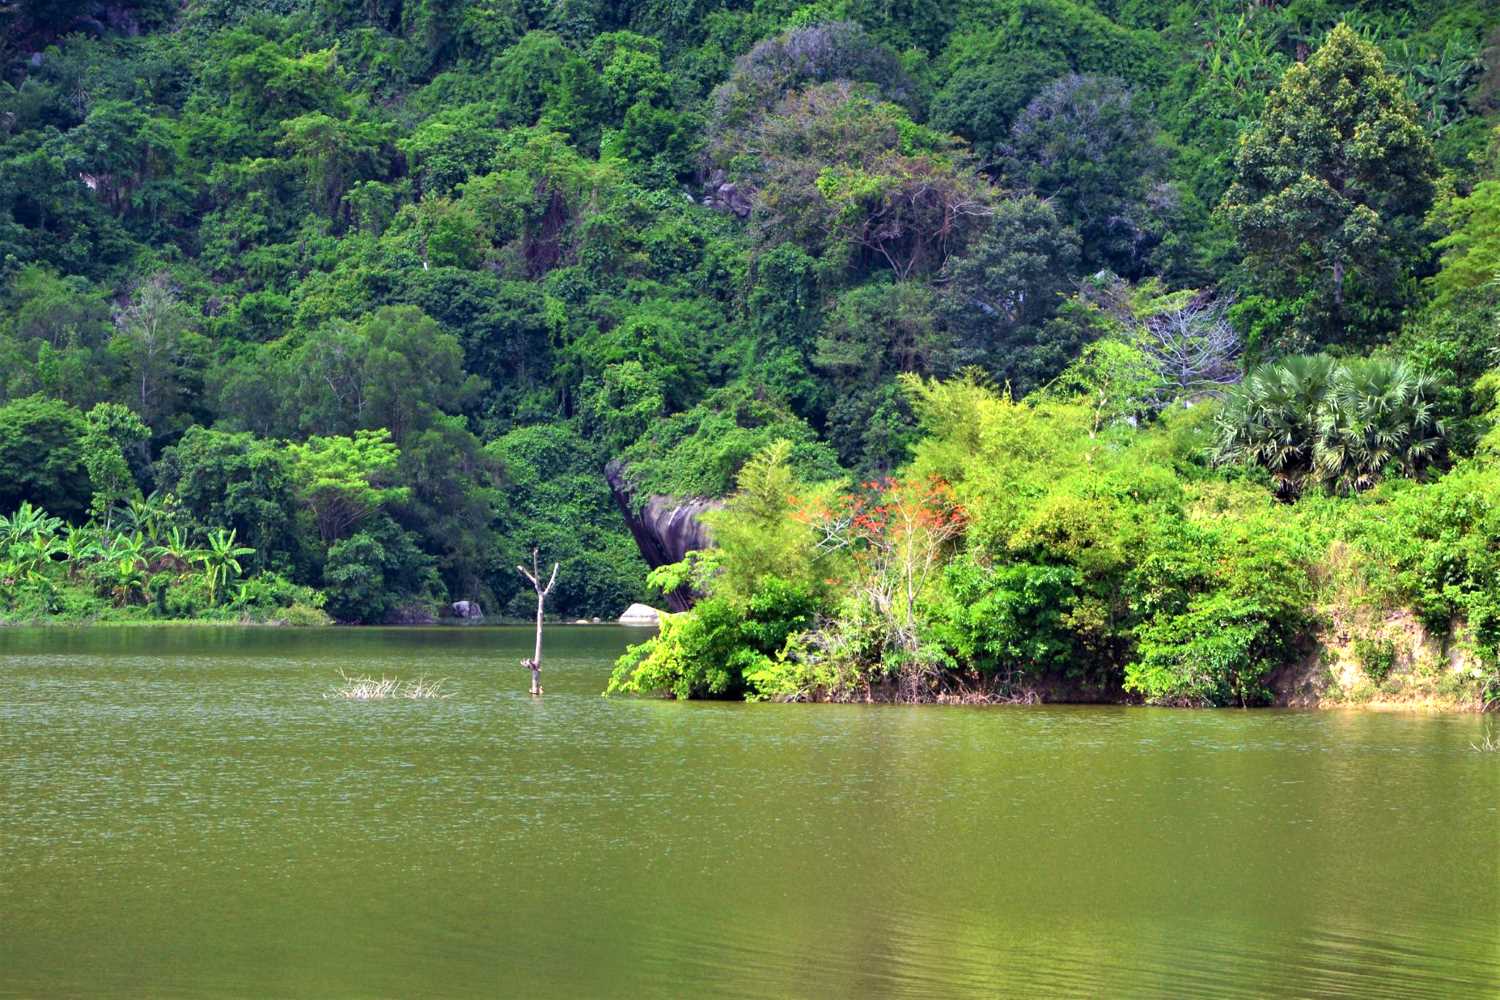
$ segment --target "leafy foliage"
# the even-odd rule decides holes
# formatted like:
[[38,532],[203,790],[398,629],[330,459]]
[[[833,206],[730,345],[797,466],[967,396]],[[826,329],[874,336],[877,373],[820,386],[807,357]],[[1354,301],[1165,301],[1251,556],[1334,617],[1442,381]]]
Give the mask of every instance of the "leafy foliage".
[[358,431],[351,437],[313,437],[290,449],[291,473],[300,498],[312,514],[324,541],[331,542],[341,538],[352,528],[373,516],[383,504],[405,498],[408,488],[384,485],[395,469],[400,452],[384,432]]
[[1266,287],[1302,296],[1308,310],[1306,334],[1325,344],[1350,319],[1345,311],[1346,281],[1354,278],[1372,299],[1388,298],[1400,287],[1392,279],[1420,239],[1416,228],[1432,202],[1433,154],[1415,108],[1377,49],[1346,25],[1339,25],[1306,64],[1293,65],[1268,99],[1259,125],[1243,135],[1236,158],[1237,177],[1219,208],[1246,248],[1249,263]]
[[1341,363],[1323,355],[1291,358],[1252,370],[1242,385],[1232,392],[1220,416],[1219,462],[1250,462],[1267,468],[1283,496],[1294,497],[1313,481],[1334,492],[1349,493],[1368,488],[1386,474],[1417,476],[1443,455],[1443,428],[1434,404],[1435,384],[1405,363],[1373,358]]
[[[790,476],[804,524],[766,507],[719,526],[720,548],[695,560],[739,617],[773,628],[723,691],[816,697],[914,679],[925,697],[1086,664],[1070,681],[1118,685],[1144,643],[1191,645],[1198,624],[1155,618],[1210,607],[1254,632],[1225,662],[1281,656],[1282,605],[1210,581],[1222,540],[1193,509],[1204,483],[1258,490],[1264,470],[1208,461],[1219,397],[1252,365],[1319,348],[1340,359],[1338,388],[1293,414],[1296,479],[1367,497],[1397,476],[1431,477],[1488,448],[1496,332],[1493,21],[1484,5],[1106,4],[1084,0],[565,3],[153,0],[115,4],[98,20],[53,2],[8,4],[0,24],[0,515],[30,504],[67,519],[49,565],[26,553],[11,615],[322,615],[310,593],[347,621],[416,617],[457,598],[517,611],[515,556],[538,544],[564,565],[551,609],[568,616],[612,615],[643,594],[645,565],[603,479],[613,461],[637,496],[728,498],[732,510]],[[811,505],[841,506],[831,482],[855,480],[869,505],[922,508],[907,494],[944,482],[966,517],[897,624],[877,600],[880,559],[818,552]],[[1174,548],[1196,554],[1173,584],[1128,580],[1127,544],[1165,568]],[[242,579],[201,569],[211,539],[233,537]],[[1245,697],[1216,680],[1187,700]],[[705,643],[746,641],[728,619]],[[768,467],[755,457],[780,440],[790,448]]]

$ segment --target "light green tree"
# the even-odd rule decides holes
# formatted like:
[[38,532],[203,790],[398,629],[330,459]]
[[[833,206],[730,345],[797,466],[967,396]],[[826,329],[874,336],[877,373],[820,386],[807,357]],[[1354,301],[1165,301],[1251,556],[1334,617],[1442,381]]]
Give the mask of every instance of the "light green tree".
[[86,414],[87,429],[82,437],[83,461],[93,488],[90,510],[94,517],[107,521],[109,512],[116,505],[140,498],[140,491],[133,477],[125,455],[127,449],[138,446],[149,438],[149,430],[137,415],[126,406],[116,403],[99,403]]
[[[1433,304],[1435,309],[1449,310],[1477,292],[1488,294],[1492,301],[1500,300],[1500,163],[1487,171],[1487,177],[1476,184],[1466,196],[1450,198],[1440,204],[1433,213],[1449,232],[1434,245],[1442,253],[1441,270],[1427,282],[1434,293]],[[1500,161],[1500,126],[1493,131],[1491,142],[1492,157]]]
[[1166,384],[1150,357],[1137,346],[1122,339],[1105,338],[1088,345],[1079,357],[1048,387],[1048,394],[1064,398],[1074,398],[1090,407],[1093,419],[1089,437],[1094,437],[1105,427],[1148,410],[1157,404]]
[[159,427],[162,420],[174,411],[179,401],[185,336],[190,333],[192,318],[189,310],[180,300],[169,275],[162,273],[143,280],[137,287],[129,303],[116,317],[117,331],[109,346],[109,351],[121,361],[129,377],[127,393],[134,409],[148,425]]
[[383,504],[403,500],[410,494],[408,488],[386,485],[394,478],[400,453],[385,430],[358,430],[351,436],[313,437],[289,448],[292,472],[299,497],[313,515],[323,542],[329,543],[346,536],[349,531],[373,515]]
[[780,438],[754,454],[739,471],[736,492],[727,499],[723,509],[702,515],[713,536],[715,548],[699,561],[698,574],[711,577],[702,581],[713,594],[742,605],[750,600],[768,576],[815,590],[822,584],[830,555],[818,545],[819,537],[810,517],[793,516],[804,509],[818,511],[832,502],[832,484],[822,487],[799,480],[792,462],[792,443]]

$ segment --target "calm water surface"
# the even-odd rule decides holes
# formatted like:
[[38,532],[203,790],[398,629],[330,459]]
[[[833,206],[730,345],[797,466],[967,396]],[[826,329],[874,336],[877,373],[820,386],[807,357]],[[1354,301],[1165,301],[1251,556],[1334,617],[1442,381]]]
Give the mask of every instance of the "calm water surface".
[[[612,659],[637,634],[611,627],[550,629],[543,700],[526,696],[527,629],[0,631],[0,996],[219,997],[485,997],[1500,996],[1500,755],[1472,752],[1485,724],[1475,717],[1101,708],[989,709],[691,704],[600,698]],[[447,678],[447,701],[355,703],[324,699],[339,670]]]

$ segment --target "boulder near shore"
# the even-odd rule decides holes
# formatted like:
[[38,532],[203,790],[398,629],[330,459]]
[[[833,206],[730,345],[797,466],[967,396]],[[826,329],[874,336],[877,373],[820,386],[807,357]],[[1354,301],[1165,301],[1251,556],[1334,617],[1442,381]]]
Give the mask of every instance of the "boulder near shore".
[[660,623],[661,611],[647,605],[639,603],[634,603],[619,617],[618,622],[623,625],[657,627]]

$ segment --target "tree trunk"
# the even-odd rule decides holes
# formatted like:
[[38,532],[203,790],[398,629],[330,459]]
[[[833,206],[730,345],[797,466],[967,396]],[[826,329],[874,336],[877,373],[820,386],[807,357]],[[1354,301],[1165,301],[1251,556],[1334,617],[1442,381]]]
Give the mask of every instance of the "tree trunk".
[[531,686],[530,693],[535,696],[543,693],[540,682],[545,593],[539,592],[537,603],[534,656],[530,662],[531,680]]
[[540,681],[544,603],[556,580],[559,564],[554,563],[549,581],[544,588],[540,581],[540,574],[538,560],[539,551],[533,548],[533,569],[529,572],[522,566],[517,566],[518,571],[531,582],[537,594],[536,626],[534,655],[531,659],[523,660],[522,665],[530,670],[531,676],[530,694],[537,697],[543,693]]

